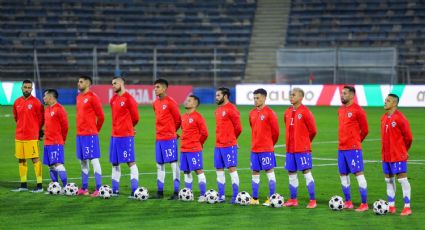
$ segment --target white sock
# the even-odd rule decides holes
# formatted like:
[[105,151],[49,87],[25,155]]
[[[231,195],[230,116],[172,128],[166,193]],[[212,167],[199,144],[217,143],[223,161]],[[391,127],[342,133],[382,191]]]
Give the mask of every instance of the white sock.
[[[393,177],[389,178],[385,178],[385,181],[387,185],[387,195],[390,197],[395,198],[396,188],[395,182],[395,178]],[[395,202],[393,201],[388,201],[388,202],[390,206],[395,206]]]
[[102,173],[100,163],[98,158],[94,158],[96,159],[92,159],[91,162],[93,166],[94,172],[95,173],[100,174],[98,175],[102,175]]
[[[398,180],[401,185],[403,193],[403,198],[405,203],[405,207],[410,207],[411,188],[410,183],[408,181],[407,176],[406,178],[402,178],[398,179]],[[408,199],[406,202],[406,198]]]
[[64,171],[66,171],[65,167],[63,167],[65,166],[61,164],[55,167],[55,168],[57,172]]
[[305,174],[304,175],[306,182],[307,187],[311,182],[314,182],[314,180],[311,172],[309,172]]
[[235,184],[239,186],[239,179],[237,171],[232,172],[230,173],[232,184]]
[[198,177],[198,183],[205,183],[206,185],[206,178],[204,173],[199,174],[197,175]]
[[[172,162],[171,165],[172,170],[173,174],[173,181],[177,179],[178,180],[180,181],[180,169],[177,164],[177,162]],[[165,171],[164,173],[164,180],[165,178]]]
[[112,166],[112,180],[114,180],[118,182],[120,181],[121,173],[121,169],[119,165],[115,166]]
[[267,176],[269,181],[276,181],[275,175],[274,171],[272,172],[266,173]]
[[217,182],[223,184],[225,184],[225,176],[224,171],[216,171],[217,177]]
[[346,187],[350,186],[350,177],[347,175],[343,175],[345,176],[340,176],[342,186]]
[[165,179],[165,169],[164,164],[157,164],[157,180],[158,180],[162,183],[164,183]]
[[252,175],[252,180],[254,183],[259,184],[260,182],[260,175]]
[[367,187],[367,183],[364,175],[359,175],[357,176],[356,176],[358,183],[359,187],[363,189],[366,189]]
[[139,178],[139,173],[138,168],[136,164],[135,164],[131,166],[130,169],[130,177],[131,181],[132,179],[136,179],[138,182]]
[[293,187],[297,188],[299,186],[299,182],[297,174],[293,174],[289,175],[289,184]]
[[88,175],[89,173],[90,168],[88,160],[82,160],[80,161],[81,169],[83,173]]
[[191,173],[186,174],[185,172],[184,177],[184,182],[186,183],[190,183],[190,185],[193,181],[193,178]]

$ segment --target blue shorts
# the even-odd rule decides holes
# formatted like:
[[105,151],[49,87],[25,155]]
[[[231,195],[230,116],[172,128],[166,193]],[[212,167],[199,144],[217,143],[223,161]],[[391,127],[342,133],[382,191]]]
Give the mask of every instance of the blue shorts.
[[351,173],[354,174],[358,172],[364,171],[364,167],[362,154],[362,150],[338,150],[338,163],[339,173],[342,174],[347,174]]
[[178,160],[178,153],[177,149],[178,145],[176,137],[175,139],[167,140],[157,140],[156,143],[156,150],[155,148],[156,154],[156,163],[161,164],[175,162]]
[[79,160],[89,160],[97,158],[100,158],[100,153],[99,140],[98,135],[94,135],[84,136],[77,135],[76,140],[76,155]]
[[196,170],[203,169],[203,162],[202,155],[202,151],[198,152],[181,152],[180,157],[180,170],[186,172],[194,171]]
[[403,161],[399,162],[382,162],[382,166],[384,174],[395,175],[402,173],[406,173],[407,171],[407,163],[406,161]]
[[233,145],[235,146],[225,147],[216,147],[214,150],[214,167],[217,169],[221,169],[225,168],[236,167],[238,162],[237,155],[238,152],[237,145]]
[[44,148],[43,164],[50,166],[56,164],[64,164],[64,146],[62,145],[45,145]]
[[251,152],[251,169],[254,171],[269,170],[274,168],[275,166],[276,168],[276,159],[274,153],[275,152],[265,152],[257,153]]
[[311,153],[305,152],[307,153],[286,153],[285,169],[291,172],[307,170],[312,168],[312,160]]
[[111,137],[110,144],[110,162],[114,165],[116,165],[120,163],[125,163],[134,162],[135,160],[134,141],[134,137],[132,136],[128,136],[130,137]]

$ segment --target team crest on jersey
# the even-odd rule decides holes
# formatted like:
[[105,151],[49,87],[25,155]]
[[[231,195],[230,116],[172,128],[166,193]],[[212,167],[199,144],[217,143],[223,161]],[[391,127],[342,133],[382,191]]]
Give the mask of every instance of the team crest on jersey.
[[348,118],[351,118],[352,116],[352,112],[348,112],[348,115],[347,113]]
[[302,114],[298,114],[297,116],[299,120],[300,119],[302,118]]
[[392,127],[395,127],[397,124],[394,120],[391,124]]
[[30,104],[26,107],[30,110],[31,110],[33,106],[31,105],[33,104]]
[[82,101],[85,103],[89,102],[88,101],[88,98],[86,98]]
[[226,114],[226,111],[222,111],[222,116],[223,118]]
[[53,117],[55,113],[53,110],[51,113],[50,111],[50,116]]
[[164,111],[167,107],[168,106],[164,104],[163,106],[162,104],[162,108]]
[[126,103],[122,101],[121,103],[120,101],[120,105],[122,108],[125,104]]
[[188,122],[191,123],[193,123],[193,118],[189,118]]
[[265,116],[264,115],[260,115],[260,119],[262,122],[265,118]]

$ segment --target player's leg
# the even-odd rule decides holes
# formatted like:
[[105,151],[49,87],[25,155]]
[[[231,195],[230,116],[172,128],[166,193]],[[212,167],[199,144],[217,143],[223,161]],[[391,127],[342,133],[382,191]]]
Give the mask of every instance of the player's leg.
[[218,193],[219,199],[218,203],[219,202],[221,203],[225,201],[225,180],[224,167],[225,167],[222,156],[221,151],[222,148],[215,147],[214,152],[214,167],[216,168],[216,172],[217,178],[216,177],[217,183]]
[[192,187],[193,179],[192,175],[190,171],[184,171],[184,176],[185,188],[191,189],[192,191]]
[[27,174],[28,168],[26,159],[18,159],[19,171],[21,186],[17,188],[10,191],[17,192],[28,191],[27,182]]
[[236,167],[229,167],[228,170],[230,174],[232,183],[232,187],[233,191],[232,197],[230,201],[231,204],[235,204],[236,203],[236,199],[237,195],[239,192],[239,178],[238,174],[237,169]]
[[268,179],[269,191],[269,195],[265,202],[262,204],[265,206],[269,206],[270,204],[269,197],[275,193],[276,189],[276,179],[274,171],[274,169],[276,166],[276,159],[273,151],[269,153],[262,153],[261,155],[262,169],[266,171],[266,174]]
[[402,209],[401,215],[404,216],[411,215],[412,213],[410,206],[411,191],[411,187],[407,177],[407,162],[405,161],[403,162],[395,162],[394,165],[395,168],[399,170],[396,171],[398,181],[401,185],[403,194],[404,206],[403,211]]
[[187,153],[183,152],[181,152],[180,159],[180,170],[184,172],[184,178],[185,188],[191,189],[192,191],[192,185],[193,179],[189,166]]
[[91,162],[93,167],[95,179],[95,184],[96,188],[94,192],[93,192],[91,196],[94,197],[100,196],[99,195],[99,190],[102,185],[102,173],[99,158],[95,158],[91,160]]
[[395,197],[396,189],[394,173],[391,170],[390,163],[388,162],[382,162],[382,167],[386,184],[387,197],[389,205],[389,212],[393,214],[396,212],[395,201]]
[[251,156],[250,158],[251,162],[252,178],[252,197],[251,204],[254,205],[259,205],[259,199],[258,201],[259,195],[260,175],[261,166],[260,165],[259,155],[260,154],[251,152]]
[[290,153],[286,153],[285,164],[285,169],[288,170],[289,184],[290,198],[285,204],[285,206],[289,207],[294,206],[298,206],[297,195],[298,188],[299,186],[299,182],[297,174],[297,166],[296,161],[295,154]]
[[50,146],[45,146],[45,154],[48,158],[48,160],[44,159],[43,162],[44,163],[49,165],[53,165],[59,179],[61,180],[63,189],[66,186],[67,182],[67,174],[66,170],[64,166],[64,146],[62,145],[48,145]]
[[229,173],[231,177],[232,185],[233,192],[232,197],[229,203],[234,204],[236,199],[236,197],[239,191],[239,178],[236,167],[237,167],[238,163],[238,147],[239,146],[236,145],[229,147],[228,146],[225,150],[224,155],[222,152],[222,159],[224,160],[224,164],[225,168],[228,168]]
[[171,139],[173,140],[169,140],[165,141],[164,146],[166,150],[165,153],[165,161],[166,163],[170,163],[173,177],[173,186],[174,190],[173,194],[169,197],[169,200],[177,200],[178,198],[178,194],[180,187],[180,170],[178,164],[178,153],[177,148],[178,146],[177,139]]
[[197,173],[199,187],[200,191],[200,195],[198,199],[198,202],[206,202],[206,196],[205,198],[206,188],[206,178],[203,170],[201,169],[197,169],[199,170],[195,170],[196,175]]
[[340,175],[341,184],[342,190],[343,193],[345,198],[344,207],[346,209],[353,209],[353,205],[351,199],[351,195],[350,188],[351,186],[349,174],[349,168],[347,164],[346,155],[346,151],[340,150],[338,150],[338,168]]
[[62,187],[64,188],[66,186],[67,182],[67,174],[66,169],[64,165],[60,163],[56,163],[55,166],[55,168],[62,183]]
[[161,143],[163,142],[157,140],[155,145],[155,149],[157,168],[157,193],[155,197],[153,197],[151,198],[158,199],[162,199],[163,197],[163,193],[165,177],[165,168],[162,150],[163,149]]
[[130,167],[130,178],[131,192],[131,196],[133,196],[136,189],[138,188],[139,174],[138,168],[135,162],[133,161],[126,164]]
[[[37,158],[32,158],[32,161],[34,166],[34,170],[36,178],[36,182],[37,184],[35,189],[30,192],[32,192],[36,193],[43,192],[42,181],[42,164],[39,158],[40,157],[35,157]],[[38,150],[38,147],[37,148]],[[38,156],[38,153],[37,154]]]
[[178,194],[180,187],[180,169],[178,165],[177,161],[170,163],[173,175],[173,184],[174,190],[173,195],[170,196],[169,200],[178,200]]
[[317,204],[315,197],[315,184],[314,179],[312,175],[311,169],[306,169],[308,170],[304,170],[303,172],[306,182],[307,189],[309,194],[309,198],[310,200],[308,206],[307,204],[307,208],[314,208],[318,205]]
[[356,211],[361,212],[366,211],[368,210],[367,197],[367,182],[364,175],[363,170],[364,170],[362,152],[361,150],[352,150],[351,154],[349,155],[352,157],[349,162],[351,162],[350,165],[350,169],[352,173],[354,173],[358,182],[360,197],[361,195],[361,202],[360,206],[356,209]]
[[78,190],[77,195],[89,195],[88,187],[89,171],[90,171],[89,160],[80,160],[81,169],[82,185],[80,189]]
[[109,153],[110,157],[110,162],[112,165],[112,172],[111,176],[112,182],[112,192],[113,192],[112,196],[118,196],[119,194],[119,189],[121,173],[121,169],[119,164],[118,161],[118,147],[117,138],[113,137],[111,137],[110,144],[110,149]]

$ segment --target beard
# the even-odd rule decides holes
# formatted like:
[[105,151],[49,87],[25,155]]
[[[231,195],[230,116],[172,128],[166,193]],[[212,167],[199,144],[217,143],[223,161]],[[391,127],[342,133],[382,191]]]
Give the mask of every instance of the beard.
[[222,105],[224,102],[224,98],[223,98],[219,100],[216,100],[216,104],[218,105]]
[[344,105],[348,103],[348,100],[346,100],[342,98],[341,99],[342,104],[344,104]]
[[114,90],[115,93],[120,93],[121,91],[121,87]]
[[28,98],[31,94],[31,92],[23,92],[23,96],[26,98]]

